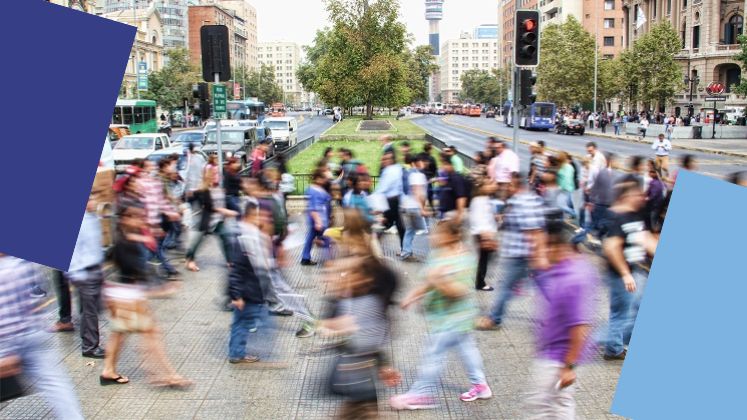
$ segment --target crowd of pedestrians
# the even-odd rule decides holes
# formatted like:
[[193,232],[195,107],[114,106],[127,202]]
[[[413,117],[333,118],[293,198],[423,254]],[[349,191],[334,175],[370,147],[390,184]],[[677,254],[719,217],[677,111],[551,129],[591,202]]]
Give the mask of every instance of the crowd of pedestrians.
[[[490,331],[503,327],[512,298],[529,290],[536,291],[536,358],[527,414],[539,418],[573,418],[576,366],[590,359],[596,347],[605,360],[624,360],[646,281],[646,266],[654,254],[678,171],[669,169],[670,142],[662,136],[652,144],[653,157],[635,156],[626,164],[588,142],[585,157],[547,150],[543,141],[530,144],[531,158],[524,162],[503,141],[490,137],[483,150],[470,160],[451,145],[439,151],[430,143],[420,150],[385,135],[381,140],[380,169],[366,167],[349,149],[325,150],[310,178],[305,215],[306,233],[300,260],[289,261],[284,243],[290,231],[286,200],[289,178],[282,157],[273,163],[265,162],[260,149],[248,171],[242,171],[237,160],[229,158],[223,170],[190,148],[186,153],[185,173],[176,173],[177,154],[157,162],[135,161],[115,183],[117,225],[112,257],[119,273],[105,280],[100,225],[94,196],[89,200],[69,271],[55,273],[61,317],[49,330],[60,333],[73,331],[70,286],[74,285],[80,306],[81,356],[104,359],[100,385],[125,386],[131,379],[117,368],[127,334],[138,333],[145,339],[142,354],[153,386],[186,390],[193,384],[172,366],[148,298],[177,292],[183,276],[166,254],[183,253],[185,270],[200,272],[200,246],[208,236],[218,236],[225,264],[226,280],[220,284],[223,310],[232,312],[225,358],[229,364],[286,366],[274,345],[278,334],[271,316],[296,316],[301,323],[295,337],[344,337],[328,381],[330,391],[345,398],[342,418],[374,418],[377,411],[377,382],[395,387],[402,378],[389,354],[395,296],[402,287],[397,273],[387,261],[392,254],[405,263],[424,263],[415,287],[402,291],[401,310],[422,304],[430,333],[415,379],[407,391],[390,399],[392,409],[431,409],[449,350],[457,350],[470,384],[458,398],[466,402],[493,397],[474,330]],[[0,378],[30,375],[59,418],[83,418],[68,378],[44,344],[30,291],[44,281],[37,266],[0,253]],[[291,264],[318,266],[325,283],[326,305],[321,314],[312,314],[302,297],[285,281],[284,268]],[[598,344],[591,339],[596,312],[595,297],[600,287],[609,293],[609,321],[605,340]],[[100,341],[100,308],[106,308],[111,327],[105,344]],[[491,308],[480,308],[475,294],[495,293]],[[687,154],[678,165],[681,169],[696,170],[693,157]],[[600,270],[592,261],[594,250],[607,262]],[[490,284],[492,268],[500,268],[502,281]],[[745,185],[745,173],[736,173],[731,181]],[[397,231],[397,241],[383,241],[383,235]],[[427,236],[427,245],[415,238]]]

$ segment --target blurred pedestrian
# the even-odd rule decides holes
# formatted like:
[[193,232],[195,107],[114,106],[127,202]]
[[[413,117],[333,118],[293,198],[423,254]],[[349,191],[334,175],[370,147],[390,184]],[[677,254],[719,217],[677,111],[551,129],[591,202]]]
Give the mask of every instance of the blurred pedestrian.
[[470,232],[479,251],[479,256],[475,281],[475,289],[482,291],[490,291],[494,290],[492,286],[486,284],[485,280],[487,275],[490,261],[492,256],[498,248],[497,235],[496,206],[492,198],[498,190],[497,184],[488,178],[483,178],[473,185],[474,194],[469,207],[469,218]]
[[443,179],[439,187],[439,200],[440,210],[443,217],[454,219],[458,223],[462,223],[469,205],[470,189],[470,185],[466,178],[456,171],[452,163],[451,157],[446,153],[442,153],[441,158],[441,169],[443,172]]
[[223,185],[224,189],[226,204],[226,208],[237,213],[241,213],[239,196],[241,188],[241,177],[240,179],[241,161],[233,155],[228,160],[223,171],[224,181]]
[[63,272],[58,270],[54,270],[54,282],[57,294],[58,314],[58,320],[47,330],[50,332],[70,332],[74,331],[74,326],[72,322],[72,315],[71,294],[69,280],[65,277]]
[[549,267],[545,270],[538,270],[536,277],[536,284],[539,291],[538,298],[536,354],[532,369],[533,387],[528,399],[529,419],[575,419],[575,398],[576,366],[588,357],[589,343],[588,339],[594,316],[595,291],[598,280],[596,270],[585,255],[576,252],[571,242],[571,235],[564,225],[563,214],[557,211],[547,215],[546,226],[547,230],[545,252]]
[[669,156],[672,146],[671,141],[665,138],[664,134],[659,134],[657,140],[655,140],[651,147],[655,152],[655,158],[657,170],[661,178],[664,179],[668,178],[669,174]]
[[431,143],[424,143],[422,155],[425,160],[425,166],[422,172],[424,173],[428,182],[427,197],[429,206],[434,213],[436,209],[433,204],[434,195],[436,190],[435,183],[438,173],[438,168],[436,159],[433,155],[433,147]]
[[132,333],[142,333],[144,346],[142,354],[151,377],[151,384],[158,387],[185,389],[192,385],[192,382],[179,375],[170,362],[166,353],[161,332],[157,325],[147,300],[148,294],[147,287],[146,261],[142,256],[142,245],[153,246],[155,241],[153,237],[146,234],[148,225],[144,207],[132,206],[120,210],[113,259],[119,270],[118,280],[105,284],[104,291],[105,302],[110,312],[110,333],[106,349],[103,369],[99,381],[102,386],[111,385],[123,385],[129,383],[129,378],[118,373],[117,364],[126,335]]
[[498,189],[498,195],[500,199],[505,201],[508,196],[508,188],[511,182],[512,174],[520,172],[520,161],[518,156],[514,151],[509,149],[503,141],[497,140],[493,143],[496,155],[489,164],[488,172],[492,179],[497,183]]
[[647,255],[653,256],[656,248],[656,240],[646,228],[646,224],[641,211],[645,203],[645,197],[639,182],[633,176],[627,176],[615,185],[614,189],[617,197],[610,213],[610,222],[603,243],[604,254],[608,261],[608,279],[610,290],[610,313],[609,328],[604,355],[604,360],[623,360],[626,355],[626,347],[629,343],[646,281],[647,274],[639,264],[646,261]]
[[311,253],[312,247],[316,239],[322,240],[325,248],[329,247],[329,240],[323,234],[325,230],[329,227],[330,215],[331,195],[323,188],[328,180],[325,174],[321,169],[317,169],[312,175],[312,185],[307,188],[306,195],[308,196],[307,211],[306,209],[308,229],[304,247],[302,253],[301,265],[308,266],[312,266],[318,263],[312,260]]
[[214,233],[218,234],[221,241],[221,249],[226,263],[230,265],[231,249],[231,233],[227,228],[225,222],[227,218],[237,217],[238,213],[226,208],[225,194],[216,181],[215,172],[218,168],[206,168],[206,172],[201,189],[194,193],[201,210],[201,218],[196,230],[192,233],[192,239],[185,258],[187,269],[194,272],[201,271],[195,260],[196,254],[206,235]]
[[[34,299],[30,297],[28,291],[35,284],[45,282],[44,278],[39,267],[29,262],[0,253],[0,377],[6,387],[12,382],[20,385],[21,377],[40,392],[56,417],[60,419],[83,419],[81,408],[73,390],[73,384],[63,366],[58,363],[59,355],[46,344],[47,339],[42,332],[39,318]],[[7,387],[3,392],[10,392]]]
[[500,285],[500,291],[489,315],[478,320],[478,328],[486,330],[494,329],[500,326],[508,304],[522,280],[530,276],[530,262],[538,253],[542,244],[541,239],[544,227],[544,214],[545,208],[542,198],[528,188],[526,179],[521,174],[515,173],[508,191],[509,197],[500,228],[502,234],[500,240],[501,244],[499,261],[505,274]]
[[614,193],[613,189],[616,176],[612,168],[614,161],[614,154],[607,153],[605,159],[606,167],[597,172],[591,187],[588,187],[589,201],[587,207],[591,215],[591,223],[590,230],[601,238],[605,234],[609,217],[608,212],[614,200]]
[[739,171],[732,173],[729,177],[729,181],[734,184],[742,186],[747,186],[747,171]]
[[384,224],[383,229],[387,230],[395,226],[397,230],[400,241],[400,250],[397,255],[402,255],[402,247],[404,239],[405,230],[400,211],[400,200],[403,194],[404,178],[403,167],[396,162],[394,153],[384,153],[381,159],[381,166],[383,169],[376,188],[376,193],[380,194],[386,198],[388,205],[388,209],[384,214]]
[[426,230],[426,226],[425,219],[429,214],[426,209],[427,189],[427,180],[422,171],[425,167],[426,163],[422,156],[408,154],[405,158],[407,164],[412,167],[407,171],[407,183],[402,183],[407,187],[403,192],[401,203],[402,217],[405,227],[405,234],[403,239],[402,254],[400,258],[404,261],[411,261],[414,259],[413,248],[413,243],[416,232]]
[[405,309],[422,299],[430,334],[428,347],[425,352],[416,381],[406,393],[392,397],[390,401],[392,408],[399,410],[406,409],[410,410],[433,408],[435,390],[444,367],[445,357],[449,350],[457,350],[466,369],[471,383],[471,388],[460,395],[460,400],[467,402],[493,397],[485,375],[482,359],[472,332],[474,328],[474,318],[477,313],[474,297],[475,260],[463,242],[461,224],[454,219],[447,219],[437,224],[432,233],[432,250],[426,268],[424,283],[409,293],[400,305]]

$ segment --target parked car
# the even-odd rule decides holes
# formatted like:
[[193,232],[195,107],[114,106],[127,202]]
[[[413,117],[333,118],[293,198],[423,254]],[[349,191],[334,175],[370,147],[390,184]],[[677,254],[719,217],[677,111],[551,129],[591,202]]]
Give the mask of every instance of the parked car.
[[124,172],[129,165],[136,159],[144,159],[149,155],[155,151],[172,147],[168,135],[161,133],[146,133],[144,134],[135,134],[122,137],[117,143],[112,152],[112,156],[115,164],[115,170],[119,173]]
[[576,119],[571,119],[560,122],[556,128],[556,134],[564,134],[569,135],[576,134],[583,135],[585,131],[585,126],[584,121]]
[[323,110],[323,115],[333,115],[334,113],[334,111],[332,109],[328,108]]
[[493,108],[488,108],[485,113],[486,118],[494,118],[495,116],[495,109]]
[[[242,169],[247,165],[252,149],[258,145],[256,127],[227,127],[221,129],[221,147],[224,161],[231,157],[237,157],[241,162]],[[206,143],[201,150],[207,155],[217,155],[217,131],[213,129],[207,132]],[[268,155],[271,156],[274,154],[274,145],[271,145]]]
[[194,144],[195,149],[200,150],[205,142],[205,132],[201,130],[189,130],[177,133],[171,140],[172,146],[181,145],[184,149],[188,148],[190,144]]

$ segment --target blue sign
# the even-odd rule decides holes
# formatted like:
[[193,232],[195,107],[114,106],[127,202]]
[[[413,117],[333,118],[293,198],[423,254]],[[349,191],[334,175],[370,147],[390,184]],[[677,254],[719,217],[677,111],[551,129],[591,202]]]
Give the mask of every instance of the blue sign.
[[138,62],[137,81],[137,86],[138,90],[144,91],[148,91],[148,71],[146,62]]

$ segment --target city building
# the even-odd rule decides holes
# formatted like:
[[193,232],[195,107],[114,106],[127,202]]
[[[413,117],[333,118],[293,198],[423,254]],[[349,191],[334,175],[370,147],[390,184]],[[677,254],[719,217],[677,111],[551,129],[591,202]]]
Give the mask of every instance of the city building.
[[[601,1],[589,0],[540,0],[539,5],[541,30],[551,24],[560,24],[564,22],[571,16],[581,23],[585,30],[596,37],[596,41],[599,49],[600,59],[614,58],[623,48],[623,14],[620,0]],[[614,7],[616,2],[618,3],[618,7]]]
[[98,5],[97,9],[105,14],[115,12],[128,10],[132,12],[133,6],[144,9],[154,5],[158,11],[163,24],[163,40],[164,48],[168,49],[181,47],[182,48],[187,48],[188,20],[188,7],[191,0],[98,0]]
[[[747,106],[747,99],[738,96],[731,92],[733,86],[739,83],[741,76],[741,68],[733,57],[741,51],[737,41],[737,35],[744,34],[745,0],[606,0],[610,7],[621,8],[623,17],[623,47],[630,48],[637,39],[648,31],[654,24],[668,19],[680,35],[681,49],[675,58],[682,67],[683,82],[687,75],[689,80],[698,80],[697,86],[693,85],[692,103],[696,114],[700,112],[701,108],[712,107],[713,103],[703,101],[708,95],[704,89],[710,82],[719,82],[725,84],[727,101],[718,105],[718,109]],[[675,96],[673,104],[665,111],[675,113],[686,113],[690,102],[690,84],[683,83],[683,90]]]
[[[443,18],[443,8],[444,0],[425,0],[425,17],[429,24],[429,43],[432,53],[437,59],[440,54],[440,22]],[[432,102],[441,96],[440,89],[441,85],[439,72],[434,72],[429,79],[429,99]]]
[[303,89],[297,77],[296,73],[301,62],[301,50],[299,45],[293,42],[275,41],[270,42],[259,42],[257,52],[257,58],[260,64],[268,66],[274,69],[275,81],[284,90],[284,103],[296,106],[301,106]]
[[95,0],[47,0],[47,2],[58,5],[71,8],[76,10],[81,11],[88,13],[94,13],[96,8]]
[[201,43],[201,27],[207,25],[224,25],[228,27],[229,47],[232,55],[231,60],[231,65],[235,66],[235,57],[236,51],[246,51],[246,46],[236,46],[236,43],[244,39],[242,36],[236,36],[234,26],[235,18],[235,13],[216,4],[202,4],[188,7],[188,46],[191,63],[200,69],[202,66]]
[[250,4],[248,0],[202,0],[201,4],[214,4],[234,12],[234,16],[235,42],[239,44],[234,51],[235,55],[231,57],[235,65],[242,63],[245,68],[250,70],[258,68],[257,53],[257,13],[255,8]]
[[137,63],[145,62],[149,73],[161,70],[164,64],[164,53],[163,27],[160,14],[156,8],[152,6],[146,8],[131,10],[122,10],[103,14],[102,17],[137,27],[137,33],[123,79],[124,91],[122,97],[136,97]]
[[499,67],[498,56],[499,39],[476,39],[470,33],[464,32],[459,39],[448,40],[441,44],[441,55],[439,56],[440,88],[441,99],[443,103],[460,103],[461,81],[461,76],[468,70],[476,69],[490,71]]

